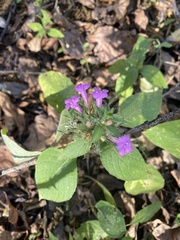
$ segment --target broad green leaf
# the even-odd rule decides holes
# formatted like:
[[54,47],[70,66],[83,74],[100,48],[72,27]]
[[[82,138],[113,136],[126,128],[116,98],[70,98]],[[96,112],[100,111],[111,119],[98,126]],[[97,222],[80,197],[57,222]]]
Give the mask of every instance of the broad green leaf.
[[119,137],[120,132],[119,131],[118,127],[117,127],[114,125],[109,125],[111,126],[107,126],[106,128],[108,132],[108,135],[116,137]]
[[147,52],[151,42],[152,42],[153,39],[149,38],[149,39],[144,38],[143,36],[139,36],[139,37],[135,45],[134,46],[129,58],[135,60],[137,64],[136,65],[137,67],[141,67],[143,62],[144,62],[145,58]]
[[32,29],[34,32],[38,32],[44,30],[43,26],[39,23],[37,22],[31,22],[33,23],[28,23],[28,27]]
[[59,30],[55,28],[51,28],[47,31],[47,35],[50,37],[55,38],[64,38],[64,34]]
[[71,124],[72,123],[71,120],[71,116],[69,112],[65,109],[61,112],[60,117],[60,118],[57,130],[56,135],[55,141],[59,141],[61,137],[62,137],[64,133],[68,133],[66,132],[72,127]]
[[74,159],[63,158],[63,150],[61,150],[54,148],[50,148],[48,149],[47,149],[38,157],[36,165],[35,177],[40,199],[45,199],[50,200],[56,202],[61,202],[69,200],[72,196],[75,191],[77,184],[77,171],[76,160]]
[[164,149],[174,156],[180,159],[180,120],[174,120],[176,121],[172,121],[160,124],[145,131],[143,133],[152,143]]
[[155,92],[145,93],[139,93],[129,97],[120,105],[118,112],[118,114],[114,114],[114,118],[113,119],[118,122],[121,123],[121,126],[129,127],[132,128],[137,126],[145,122],[146,121],[150,121],[156,118],[159,113],[162,101],[162,92],[163,91],[159,90]]
[[85,155],[90,149],[91,145],[91,140],[83,139],[78,139],[68,144],[66,148],[64,149],[62,153],[62,157],[68,159],[66,158],[70,159],[77,158],[77,157]]
[[134,217],[131,222],[131,224],[137,224],[135,225],[142,223],[144,223],[148,221],[160,210],[161,206],[161,202],[159,201],[156,202],[151,204],[145,207],[139,211],[138,211]]
[[113,64],[109,69],[110,72],[113,73],[120,73],[120,77],[116,80],[116,84],[115,91],[118,95],[121,92],[125,91],[128,87],[132,86],[132,85],[137,79],[138,75],[138,71],[137,67],[131,65],[131,63],[127,60],[129,59],[122,59],[124,60],[120,60]]
[[16,142],[10,139],[7,135],[3,133],[3,130],[1,130],[1,135],[3,139],[4,142],[10,151],[14,159],[15,163],[20,163],[31,160],[31,159],[36,158],[42,153],[38,151],[28,151],[19,146]]
[[105,201],[99,201],[95,206],[98,210],[97,217],[103,230],[109,234],[107,235],[113,238],[119,238],[123,236],[126,232],[126,228],[124,219],[122,214],[119,209],[109,203]]
[[145,179],[146,177],[146,171],[145,166],[146,166],[142,157],[138,150],[135,147],[132,152],[124,156],[120,156],[118,151],[114,145],[106,143],[102,143],[100,147],[100,158],[105,169],[112,175],[119,179],[124,180],[130,181],[132,180]]
[[93,178],[89,176],[84,176],[90,179],[96,183],[101,189],[102,190],[106,201],[110,203],[111,204],[116,207],[116,203],[112,195],[106,187],[100,182]]
[[151,65],[144,65],[140,71],[143,77],[148,81],[154,86],[160,88],[167,88],[167,84],[165,79],[163,75],[159,69]]
[[104,132],[104,128],[100,126],[96,126],[92,133],[91,143],[95,143],[100,140],[101,137]]
[[131,86],[124,91],[120,93],[119,98],[119,105],[121,105],[128,97],[132,96],[134,90],[132,86]]
[[110,72],[112,73],[116,73],[116,72],[120,73],[120,75],[116,81],[115,91],[118,95],[121,92],[125,91],[128,87],[132,86],[135,81],[137,80],[138,76],[138,71],[137,67],[133,66],[131,66],[127,59],[122,59],[124,60],[120,60],[112,65],[109,69]]
[[49,236],[49,240],[58,240],[57,236],[56,238],[49,230],[48,234]]
[[68,78],[64,75],[60,73],[53,71],[49,71],[39,75],[39,83],[44,94],[44,96],[47,102],[51,105],[60,113],[65,107],[64,101],[68,98],[70,98],[73,94],[73,90],[74,86],[70,79]]
[[124,186],[127,192],[132,195],[136,195],[138,194],[154,192],[164,187],[164,180],[161,174],[153,167],[147,164],[146,165],[146,170],[145,179],[142,178],[142,179],[130,181],[126,181]]
[[141,77],[140,80],[140,88],[141,92],[147,93],[148,92],[154,92],[158,90],[158,88],[153,86],[152,84],[143,77]]
[[74,239],[81,240],[85,240],[83,239],[92,240],[100,240],[104,239],[109,236],[108,235],[101,227],[99,221],[95,220],[90,220],[92,221],[87,221],[82,224],[81,225],[77,230],[76,228],[76,233],[78,234],[77,238]]

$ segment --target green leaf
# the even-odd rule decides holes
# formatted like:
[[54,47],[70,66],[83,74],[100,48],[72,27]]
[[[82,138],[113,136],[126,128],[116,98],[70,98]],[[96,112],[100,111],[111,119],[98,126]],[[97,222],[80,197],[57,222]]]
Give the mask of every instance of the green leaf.
[[141,67],[143,62],[144,62],[145,58],[147,52],[151,42],[152,42],[153,39],[149,38],[149,39],[144,38],[143,36],[139,36],[139,37],[135,45],[134,46],[129,58],[130,59],[132,59],[136,61],[136,65],[137,67]]
[[100,126],[96,126],[92,133],[91,143],[95,143],[100,140],[101,137],[104,132],[104,128]]
[[48,12],[45,10],[41,9],[42,18],[41,16],[40,19],[41,17],[41,21],[44,27],[46,27],[48,24],[52,25],[53,23],[51,20],[51,19]]
[[44,199],[49,200],[56,202],[61,202],[69,200],[72,196],[75,191],[77,184],[77,171],[76,160],[74,159],[63,158],[63,151],[55,148],[48,148],[38,157],[36,165],[35,177],[40,199]]
[[91,240],[100,240],[104,239],[109,236],[108,235],[101,227],[99,221],[95,220],[90,220],[92,221],[87,221],[82,224],[81,225],[77,230],[76,228],[76,232],[78,235],[76,239],[78,240],[82,240],[86,239]]
[[171,43],[167,42],[162,42],[160,45],[161,49],[162,47],[167,48],[171,48],[173,45]]
[[67,147],[63,150],[62,155],[63,158],[69,158],[67,159],[77,158],[77,157],[85,155],[90,149],[91,145],[91,140],[83,139],[76,139],[76,140],[67,145]]
[[[128,68],[130,69],[124,69],[124,72],[122,71],[120,76],[116,81],[115,92],[118,94],[124,91],[128,88],[133,85],[133,83],[137,80],[138,76],[138,70],[137,68],[132,66],[132,67]],[[126,73],[125,71],[126,70]]]
[[34,23],[29,23],[27,24],[29,28],[31,28],[34,32],[38,32],[44,30],[43,26],[39,23],[37,22],[32,22]]
[[49,240],[58,240],[57,236],[56,238],[49,230],[48,234],[49,236]]
[[64,75],[60,73],[52,71],[48,71],[39,75],[39,83],[44,94],[44,96],[47,102],[55,108],[59,113],[63,110],[65,106],[64,101],[68,98],[70,98],[73,94],[73,90],[74,86],[70,79],[68,78]]
[[90,179],[96,183],[101,189],[102,190],[106,201],[110,203],[111,204],[116,207],[116,203],[112,195],[106,187],[101,183],[95,179],[89,176],[84,176]]
[[129,87],[129,88],[124,91],[120,93],[119,97],[120,101],[119,99],[119,105],[121,105],[128,97],[132,96],[134,90],[132,86]]
[[39,31],[38,32],[35,36],[37,38],[42,38],[46,33],[47,32],[43,29]]
[[158,88],[153,86],[152,84],[143,77],[141,77],[140,80],[140,88],[141,92],[147,93],[148,92],[154,92],[158,90]]
[[98,210],[97,217],[103,230],[109,234],[107,235],[113,238],[119,238],[123,236],[126,232],[126,228],[124,219],[122,214],[119,210],[119,209],[109,203],[105,201],[99,201],[95,206]]
[[178,213],[174,221],[174,225],[175,224],[179,225],[180,223],[180,213]]
[[156,202],[145,207],[139,211],[138,211],[134,217],[131,222],[131,224],[137,224],[135,225],[142,223],[144,223],[148,221],[160,210],[161,206],[161,202],[159,201]]
[[128,59],[122,59],[124,60],[120,60],[112,65],[109,69],[110,72],[113,73],[120,73],[120,75],[116,81],[116,84],[115,91],[118,95],[121,92],[125,91],[128,87],[132,86],[133,84],[137,79],[138,75],[138,70],[136,66],[131,66],[131,65],[128,61]]
[[161,174],[153,167],[147,164],[146,165],[146,171],[144,180],[143,178],[138,180],[128,181],[125,182],[125,189],[129,194],[134,195],[145,193],[155,192],[156,191],[164,187],[164,180]]
[[56,134],[55,142],[56,140],[56,142],[60,140],[60,139],[63,135],[64,133],[68,133],[67,132],[71,127],[71,116],[69,112],[65,109],[61,112],[60,117],[60,118]]
[[50,37],[55,38],[64,38],[64,34],[59,30],[55,28],[51,28],[47,31],[47,35]]
[[173,18],[169,18],[160,24],[160,28],[162,28],[174,22],[175,21],[177,21]]
[[134,239],[129,236],[126,236],[121,239],[123,240],[132,240]]
[[151,65],[144,65],[140,71],[143,77],[147,79],[146,80],[150,82],[153,86],[160,88],[167,88],[167,84],[165,79],[163,75],[159,69]]
[[31,159],[36,158],[42,153],[38,151],[28,151],[19,146],[16,142],[12,140],[5,134],[4,133],[2,129],[1,131],[1,135],[5,144],[8,148],[10,151],[14,159],[15,163],[20,163],[31,160]]
[[178,158],[180,158],[180,120],[174,120],[176,121],[172,121],[160,124],[145,131],[143,133],[152,143],[164,149],[174,156]]
[[135,147],[132,152],[127,154],[124,157],[120,156],[118,151],[114,145],[105,143],[102,143],[100,147],[100,158],[105,169],[112,175],[119,179],[124,180],[130,181],[132,180],[145,179],[146,177],[146,171],[145,166],[146,166],[142,157],[138,150]]
[[159,90],[155,92],[145,93],[139,93],[129,97],[120,105],[118,112],[118,114],[114,114],[114,116],[113,120],[117,121],[117,122],[121,123],[121,126],[129,127],[132,128],[137,126],[145,122],[146,121],[150,121],[156,118],[159,113],[162,101],[162,92],[163,91]]

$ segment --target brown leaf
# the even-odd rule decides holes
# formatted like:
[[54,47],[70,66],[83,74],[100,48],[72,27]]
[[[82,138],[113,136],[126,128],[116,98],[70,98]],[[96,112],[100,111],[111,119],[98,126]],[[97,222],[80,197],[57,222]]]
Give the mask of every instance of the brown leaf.
[[144,10],[142,9],[138,9],[134,12],[135,16],[135,20],[134,20],[136,24],[136,26],[137,24],[139,28],[145,31],[148,23],[148,18],[145,14]]
[[110,26],[105,26],[101,27],[98,27],[96,31],[92,34],[87,35],[87,41],[90,43],[94,43],[94,53],[99,59],[101,63],[106,63],[111,64],[119,59],[121,59],[127,57],[127,53],[129,53],[132,49],[135,39],[132,38],[129,31],[119,31],[116,29]]
[[[2,170],[10,168],[14,166],[15,165],[14,160],[9,150],[6,146],[0,146],[0,170]],[[15,172],[14,173],[10,173],[7,175],[13,177],[18,175],[19,174]]]
[[89,8],[94,9],[95,5],[95,0],[87,0],[89,1],[85,0],[77,0],[78,2],[85,6]]
[[16,225],[18,220],[18,215],[19,217],[17,209],[13,206],[9,200],[7,195],[4,191],[0,191],[0,203],[2,211],[1,209],[2,212],[3,210],[2,215],[3,217],[7,217],[10,223],[13,223],[11,224]]
[[55,38],[43,38],[42,41],[42,49],[44,50],[48,50],[54,46],[54,45],[57,41],[57,39]]
[[11,101],[9,97],[5,94],[1,92],[0,93],[0,107],[4,113],[5,125],[8,129],[9,131],[13,131],[17,126],[18,130],[19,135],[21,135],[25,128],[25,115],[23,111],[15,106]]
[[[107,6],[104,5],[104,7],[96,7],[94,11],[92,11],[92,18],[98,20],[98,21],[100,20],[108,25],[112,25],[119,21],[124,17],[127,12],[127,9],[129,5],[130,1],[131,0],[116,0],[114,4],[110,4]],[[106,3],[108,3],[107,1]]]
[[163,223],[159,220],[155,220],[154,222],[154,226],[155,224],[156,226],[152,233],[156,240],[179,240],[180,232],[180,227],[175,227],[177,226],[171,227],[170,227],[167,225]]
[[171,174],[174,178],[176,181],[179,187],[180,187],[180,170],[173,170],[172,169]]
[[[37,115],[35,118],[35,122],[30,125],[29,130],[29,136],[26,140],[23,145],[26,149],[31,150],[37,150],[39,151],[44,150],[44,149],[52,144],[55,138],[54,134],[55,134],[57,127],[58,122],[56,121],[51,117],[47,117],[44,115]],[[54,137],[51,136],[53,135]]]
[[30,51],[35,52],[39,52],[41,50],[42,44],[41,46],[42,38],[38,38],[34,37],[34,38],[30,40],[27,44],[28,48],[29,46]]

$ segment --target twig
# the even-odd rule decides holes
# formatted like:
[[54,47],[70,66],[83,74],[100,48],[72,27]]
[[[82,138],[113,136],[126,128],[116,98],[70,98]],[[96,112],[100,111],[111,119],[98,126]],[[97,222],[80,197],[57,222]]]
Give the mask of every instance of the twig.
[[20,164],[11,168],[9,168],[5,170],[0,170],[0,176],[2,176],[13,172],[17,172],[22,169],[26,167],[32,166],[36,164],[36,159],[33,159],[28,161],[21,163],[23,164]]
[[146,130],[160,123],[164,122],[168,120],[174,116],[178,114],[180,114],[180,108],[179,108],[175,110],[162,116],[163,117],[158,117],[155,119],[149,122],[146,122],[132,129],[123,131],[121,134],[122,135],[126,135],[134,133],[141,131]]
[[0,75],[9,74],[17,74],[22,72],[26,74],[26,73],[29,74],[34,75],[38,75],[42,73],[43,72],[34,72],[28,71],[24,72],[21,70],[0,70]]

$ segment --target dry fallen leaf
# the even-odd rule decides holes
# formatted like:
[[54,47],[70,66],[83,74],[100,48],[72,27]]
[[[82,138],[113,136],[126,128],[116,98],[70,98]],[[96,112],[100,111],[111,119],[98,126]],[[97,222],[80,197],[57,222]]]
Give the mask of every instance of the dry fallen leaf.
[[[35,118],[34,123],[32,123],[29,127],[29,135],[25,142],[23,144],[24,147],[29,150],[36,150],[40,151],[43,150],[48,147],[52,144],[55,138],[54,134],[55,134],[57,127],[58,121],[55,121],[53,117],[42,115],[37,115]],[[51,136],[53,135],[54,137]]]
[[179,187],[180,187],[180,170],[173,170],[172,169],[171,174],[174,178],[176,181]]
[[1,198],[0,204],[0,208],[1,216],[6,217],[4,218],[8,218],[9,222],[14,225],[17,225],[17,223],[19,215],[17,209],[13,206],[9,200],[7,195],[4,191],[0,191],[0,200]]
[[0,107],[4,114],[5,127],[7,127],[10,132],[14,130],[17,126],[18,130],[18,134],[21,135],[23,132],[25,128],[25,115],[23,111],[15,106],[11,101],[9,97],[4,93],[0,92]]
[[119,31],[113,27],[109,26],[105,26],[101,27],[98,27],[96,31],[92,34],[87,35],[87,41],[94,44],[94,49],[93,49],[95,57],[96,56],[98,56],[100,63],[106,63],[111,64],[119,59],[121,59],[127,57],[127,54],[132,50],[133,44],[136,40],[135,38],[132,38],[129,31]]
[[145,14],[144,10],[142,9],[138,9],[134,12],[135,16],[135,20],[134,20],[137,26],[141,29],[145,31],[148,24],[148,18]]
[[158,219],[153,222],[154,224],[154,229],[152,233],[156,240],[179,240],[180,232],[180,227],[175,226],[171,227],[170,227],[167,225],[163,223]]
[[95,0],[87,0],[89,1],[85,0],[77,0],[78,2],[87,7],[93,9],[95,6]]
[[92,18],[99,21],[103,21],[102,22],[107,24],[108,25],[112,25],[119,21],[124,17],[127,12],[127,9],[130,3],[130,0],[117,0],[114,2],[102,1],[100,2],[98,7],[95,8],[92,12]]
[[39,52],[40,51],[42,46],[41,41],[42,43],[42,38],[38,38],[34,37],[34,38],[30,40],[27,44],[28,48],[29,46],[30,51],[35,52]]

